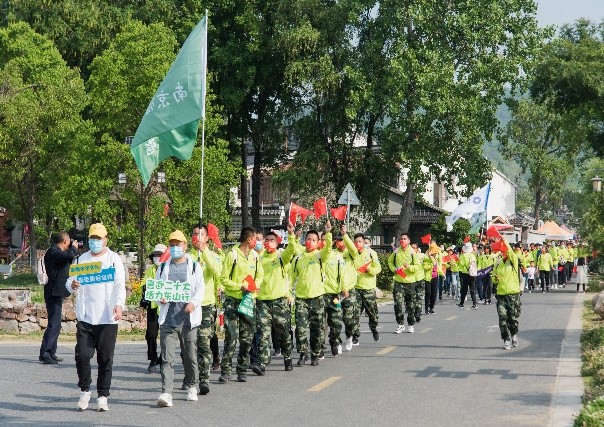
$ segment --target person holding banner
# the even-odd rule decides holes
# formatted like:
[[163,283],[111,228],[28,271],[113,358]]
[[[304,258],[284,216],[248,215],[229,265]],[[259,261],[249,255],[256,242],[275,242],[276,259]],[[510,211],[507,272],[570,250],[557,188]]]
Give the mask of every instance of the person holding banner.
[[[218,339],[216,335],[216,304],[218,297],[222,267],[222,263],[219,255],[212,251],[208,244],[209,236],[207,225],[195,226],[191,235],[193,247],[189,253],[196,262],[198,262],[203,272],[204,286],[204,296],[201,304],[202,316],[201,323],[197,330],[197,357],[199,373],[199,394],[204,395],[209,394],[209,375],[212,359],[216,362],[219,358],[218,349]],[[215,349],[212,349],[212,340],[215,340]],[[220,246],[220,242],[214,242]]]
[[[111,384],[113,359],[118,328],[118,324],[125,306],[126,292],[125,281],[126,275],[122,260],[117,254],[107,248],[107,230],[102,223],[94,223],[89,228],[89,250],[76,259],[76,264],[70,267],[70,275],[65,284],[68,291],[75,295],[76,317],[77,315],[75,358],[78,377],[78,386],[81,390],[78,405],[79,410],[87,410],[90,398],[91,370],[90,361],[96,350],[98,367],[97,390],[98,395],[97,402],[99,411],[108,411],[107,399]],[[90,274],[78,274],[84,272]]]
[[500,247],[502,258],[497,264],[494,270],[493,274],[498,284],[496,297],[497,301],[497,310],[501,335],[504,342],[504,349],[509,350],[512,346],[517,348],[518,342],[517,334],[519,329],[519,318],[521,310],[520,295],[520,285],[518,269],[518,260],[517,256],[510,246],[505,240],[501,240]]
[[223,357],[221,363],[221,374],[218,381],[225,383],[229,381],[232,370],[232,359],[239,339],[239,350],[236,369],[238,382],[247,382],[246,372],[249,365],[249,356],[256,327],[256,308],[255,299],[260,288],[257,284],[263,283],[264,273],[257,253],[254,249],[257,241],[255,228],[245,226],[241,231],[239,239],[240,244],[227,253],[223,266],[221,280],[225,295],[223,303],[225,322],[225,335]]
[[182,358],[185,374],[184,383],[187,387],[187,401],[198,401],[196,383],[198,378],[197,345],[197,329],[201,323],[202,317],[202,302],[205,290],[202,267],[187,254],[187,240],[183,232],[177,229],[169,235],[169,244],[170,256],[166,262],[160,264],[157,271],[155,283],[147,280],[146,299],[158,301],[160,309],[159,316],[160,332],[162,392],[158,398],[157,405],[161,407],[173,407],[172,398],[175,354],[182,344]]

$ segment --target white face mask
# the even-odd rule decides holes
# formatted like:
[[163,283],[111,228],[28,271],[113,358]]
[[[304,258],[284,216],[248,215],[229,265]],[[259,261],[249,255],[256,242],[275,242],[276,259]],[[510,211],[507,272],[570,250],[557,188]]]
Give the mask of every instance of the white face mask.
[[160,262],[159,259],[160,261],[160,257],[153,257],[153,264],[157,266],[159,266]]

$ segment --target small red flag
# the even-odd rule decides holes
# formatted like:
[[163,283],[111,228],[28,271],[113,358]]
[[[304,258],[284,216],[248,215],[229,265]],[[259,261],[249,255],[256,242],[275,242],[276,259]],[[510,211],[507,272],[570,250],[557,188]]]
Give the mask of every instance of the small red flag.
[[219,232],[217,227],[213,224],[209,223],[207,226],[208,230],[208,236],[214,243],[216,247],[217,248],[222,248],[222,245],[219,236]]
[[491,245],[492,251],[493,252],[502,252],[506,251],[508,246],[504,240],[497,240]]
[[162,263],[167,261],[170,257],[170,253],[169,246],[163,253],[160,257],[159,262]]
[[366,273],[368,268],[372,261],[370,261],[360,267],[358,270],[361,273]]
[[314,202],[314,215],[316,219],[319,219],[321,216],[326,215],[328,211],[327,208],[326,198],[324,197],[323,197]]
[[492,226],[487,229],[486,234],[487,237],[496,238],[502,239],[503,237],[495,226]]
[[464,244],[469,242],[471,241],[471,237],[469,235],[465,237],[464,240],[463,239]]
[[431,238],[432,240],[431,234],[427,234],[427,235],[421,237],[421,240],[423,244],[430,244]]
[[395,271],[400,277],[404,278],[408,277],[407,276],[403,269],[401,268],[396,269]]
[[442,262],[445,263],[447,263],[451,261],[451,257],[450,256],[446,256],[442,258]]
[[250,275],[248,275],[244,280],[248,285],[248,290],[249,292],[253,292],[257,290],[257,287],[255,282],[252,276]]
[[332,208],[331,211],[331,215],[332,217],[341,221],[345,220],[347,213],[347,207],[346,205],[336,208]]

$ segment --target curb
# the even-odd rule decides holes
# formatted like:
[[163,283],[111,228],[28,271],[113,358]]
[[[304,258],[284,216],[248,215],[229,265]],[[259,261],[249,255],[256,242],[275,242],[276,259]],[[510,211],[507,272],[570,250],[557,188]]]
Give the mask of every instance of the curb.
[[575,418],[581,410],[584,387],[583,380],[580,372],[581,368],[581,361],[580,338],[583,330],[582,317],[583,303],[585,299],[586,293],[578,293],[575,298],[563,339],[559,359],[554,396],[550,408],[550,427],[560,427],[573,426]]

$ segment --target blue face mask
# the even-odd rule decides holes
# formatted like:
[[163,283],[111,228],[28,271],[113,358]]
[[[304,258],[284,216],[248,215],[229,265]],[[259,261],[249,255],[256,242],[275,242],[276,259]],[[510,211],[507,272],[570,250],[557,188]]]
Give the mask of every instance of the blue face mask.
[[254,249],[259,252],[260,251],[262,250],[263,246],[262,242],[257,240],[255,245]]
[[180,246],[171,246],[170,249],[170,256],[174,259],[180,259],[183,255],[183,248]]
[[103,241],[100,239],[89,239],[89,246],[90,250],[93,254],[97,254],[101,252],[103,249]]

